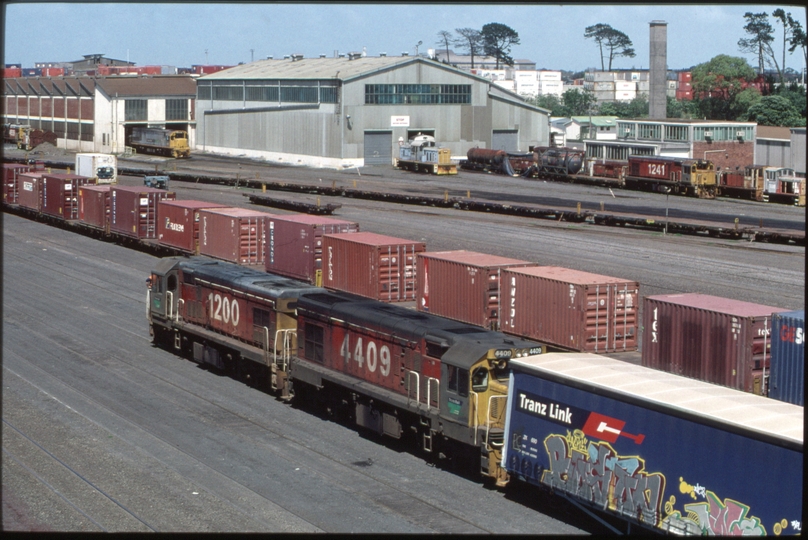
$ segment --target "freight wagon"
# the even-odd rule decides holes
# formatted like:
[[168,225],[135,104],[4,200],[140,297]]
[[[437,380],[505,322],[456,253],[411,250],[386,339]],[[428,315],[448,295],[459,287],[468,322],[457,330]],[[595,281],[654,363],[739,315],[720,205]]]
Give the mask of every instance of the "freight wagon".
[[552,353],[512,360],[502,465],[509,474],[604,514],[619,517],[629,523],[658,532],[693,535],[801,535],[803,508],[803,408],[793,405],[592,354]]
[[694,293],[649,296],[644,299],[642,349],[641,361],[644,366],[760,395],[766,395],[766,383],[770,367],[772,314],[788,310],[753,303]]
[[805,353],[804,310],[776,313],[772,314],[771,366],[769,380],[767,385],[769,397],[775,399],[804,406]]
[[154,128],[134,127],[129,140],[129,146],[139,152],[162,155],[177,158],[186,158],[190,157],[190,150],[187,132],[183,130],[175,130],[159,128]]

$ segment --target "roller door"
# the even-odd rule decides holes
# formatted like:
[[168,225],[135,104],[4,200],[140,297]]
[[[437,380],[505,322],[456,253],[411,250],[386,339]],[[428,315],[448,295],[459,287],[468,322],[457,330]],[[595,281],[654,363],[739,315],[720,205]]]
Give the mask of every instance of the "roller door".
[[494,130],[492,136],[492,150],[503,150],[511,152],[515,152],[519,149],[518,142],[518,130]]
[[388,166],[392,164],[392,131],[366,131],[364,135],[364,162],[366,166],[373,165],[386,165]]

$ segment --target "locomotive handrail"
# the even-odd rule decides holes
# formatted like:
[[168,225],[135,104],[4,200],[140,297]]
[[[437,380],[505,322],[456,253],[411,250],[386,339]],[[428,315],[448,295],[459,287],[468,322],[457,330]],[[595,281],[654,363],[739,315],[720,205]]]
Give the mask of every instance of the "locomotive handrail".
[[[415,400],[416,404],[420,404],[420,386],[419,373],[412,371],[408,371],[408,383],[413,376],[416,382],[415,387]],[[407,404],[409,407],[412,393],[412,386],[413,385],[409,384],[407,390]]]
[[152,307],[151,298],[151,289],[147,289],[147,299],[146,303],[147,307],[147,320],[150,324],[152,321],[152,316],[151,311]]
[[[297,334],[296,329],[284,329],[276,331],[275,340],[275,347],[273,347],[273,363],[282,371],[286,371],[288,367],[288,362],[291,357],[291,336],[296,336]],[[277,344],[281,333],[282,335],[282,346],[281,363],[278,363]]]
[[270,363],[268,345],[269,347],[269,329],[266,325],[262,327],[264,333],[263,346],[264,360],[265,364],[269,367]]
[[[471,395],[473,398],[473,422],[472,427],[474,431],[474,445],[477,446],[477,438],[479,429],[478,416],[478,394],[472,391]],[[472,414],[472,411],[469,412]]]
[[180,318],[180,306],[185,304],[184,303],[184,299],[180,298],[177,302],[177,310],[174,318],[175,322],[179,322]]
[[486,429],[486,439],[485,437],[486,448],[490,447],[501,448],[504,446],[504,440],[499,443],[495,443],[491,442],[489,438],[491,429],[491,416],[490,411],[493,410],[492,403],[493,405],[494,400],[501,399],[505,399],[506,403],[505,407],[507,407],[507,396],[490,396],[489,401],[489,407],[487,416]]
[[169,320],[173,318],[173,293],[169,291],[166,291],[166,297],[168,301],[167,304],[168,304],[166,312],[166,316]]
[[[437,378],[429,377],[427,380],[427,401],[426,399],[427,410],[429,411],[433,409],[437,412],[440,412],[439,395],[439,386],[440,382]],[[436,392],[436,396],[435,400],[438,405],[436,407],[432,407],[431,402],[431,392],[433,382],[437,388]]]

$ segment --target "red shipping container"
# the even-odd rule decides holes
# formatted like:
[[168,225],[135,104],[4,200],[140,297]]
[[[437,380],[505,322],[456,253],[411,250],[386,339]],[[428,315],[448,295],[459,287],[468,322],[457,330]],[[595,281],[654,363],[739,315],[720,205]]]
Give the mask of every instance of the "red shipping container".
[[533,262],[468,251],[431,252],[420,253],[417,257],[417,310],[468,323],[492,330],[499,330],[499,322],[501,291],[501,271],[506,268],[536,266]]
[[3,202],[7,204],[17,204],[17,176],[22,173],[29,172],[31,168],[27,165],[10,163],[3,163]]
[[638,282],[554,266],[536,266],[536,267],[503,269],[501,278],[503,291],[502,300],[501,331],[542,341],[565,350],[580,352],[610,353],[636,350],[638,343],[638,320],[639,286]]
[[690,72],[679,72],[678,75],[678,80],[684,82],[688,82],[688,83],[692,81],[692,73]]
[[772,314],[789,311],[785,309],[696,293],[646,296],[643,307],[642,365],[707,382],[757,394],[762,393],[769,368],[771,341]]
[[18,78],[22,77],[22,68],[3,68],[2,73],[2,79]]
[[138,239],[153,239],[157,237],[158,221],[158,201],[165,199],[176,199],[175,193],[164,190],[148,187],[113,185],[110,194],[110,231],[115,232]]
[[414,301],[416,297],[416,255],[426,250],[425,243],[365,232],[323,235],[323,286],[387,302],[397,302]]
[[267,219],[278,216],[259,211],[241,208],[224,208],[220,209],[199,209],[200,220],[199,237],[199,253],[239,264],[250,265],[263,265],[265,256],[265,224]]
[[92,226],[109,231],[110,202],[110,198],[111,185],[84,185],[79,188],[79,221]]
[[158,213],[160,220],[157,237],[159,243],[169,246],[175,247],[192,254],[199,254],[199,211],[203,209],[216,208],[228,208],[228,205],[195,200],[163,200],[158,203]]
[[25,173],[18,173],[16,182],[17,188],[17,201],[20,206],[39,212],[41,208],[42,201],[41,184],[43,176],[48,173],[44,171],[30,171]]
[[79,219],[79,208],[78,193],[79,187],[89,184],[95,184],[95,180],[81,175],[59,173],[55,174],[46,173],[42,179],[42,201],[41,212],[59,218],[70,221]]
[[266,271],[302,280],[318,286],[322,286],[322,243],[324,234],[359,233],[359,224],[327,217],[304,214],[274,216],[266,224],[266,248],[265,267]]

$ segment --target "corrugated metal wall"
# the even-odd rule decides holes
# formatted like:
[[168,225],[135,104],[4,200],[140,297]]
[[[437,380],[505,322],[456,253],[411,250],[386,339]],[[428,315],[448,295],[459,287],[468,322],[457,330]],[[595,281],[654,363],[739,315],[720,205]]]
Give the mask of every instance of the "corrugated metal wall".
[[806,128],[796,129],[791,131],[791,154],[792,158],[791,162],[791,166],[797,174],[804,175],[806,174]]

